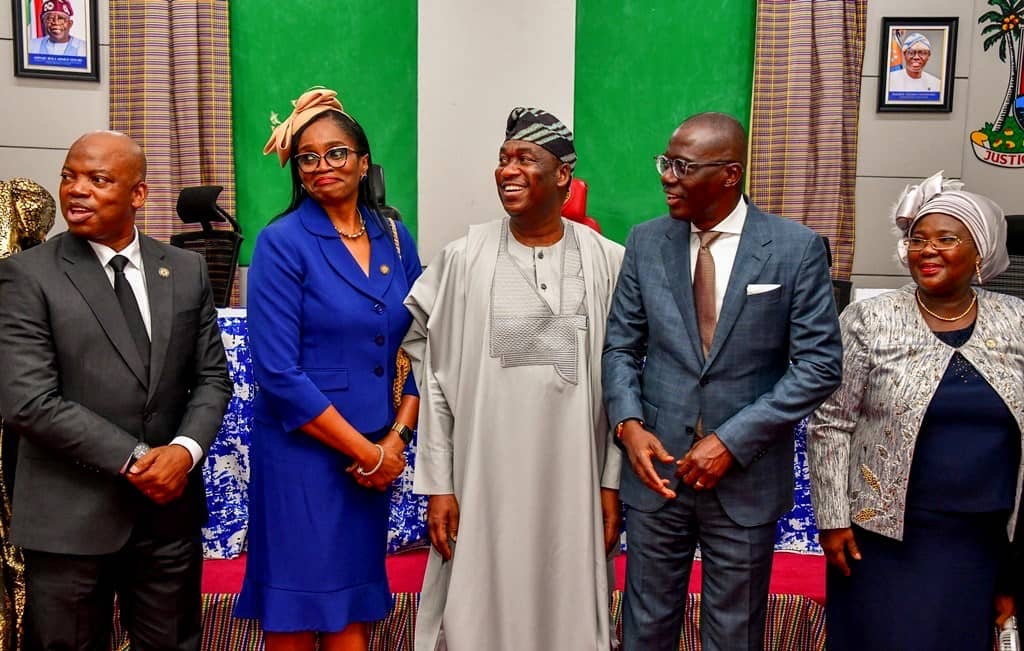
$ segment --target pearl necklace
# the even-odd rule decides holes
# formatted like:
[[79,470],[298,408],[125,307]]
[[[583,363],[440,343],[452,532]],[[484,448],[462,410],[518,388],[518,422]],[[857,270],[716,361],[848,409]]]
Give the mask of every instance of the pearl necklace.
[[966,316],[975,306],[977,301],[977,294],[972,289],[972,300],[966,309],[958,315],[951,317],[945,317],[938,314],[929,309],[922,300],[919,289],[915,291],[915,296],[918,304],[925,312],[935,318],[945,322],[954,322],[959,320]]
[[366,231],[366,225],[364,220],[361,215],[359,215],[360,225],[360,229],[354,233],[350,234],[346,233],[336,226],[335,227],[336,232],[341,236],[345,238],[352,239],[356,239],[362,236]]

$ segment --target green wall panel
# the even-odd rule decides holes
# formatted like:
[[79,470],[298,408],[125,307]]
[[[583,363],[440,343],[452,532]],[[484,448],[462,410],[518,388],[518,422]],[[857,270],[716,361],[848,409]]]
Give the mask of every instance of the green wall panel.
[[271,132],[270,115],[273,110],[283,120],[291,110],[290,101],[314,84],[336,89],[344,106],[366,129],[375,161],[385,168],[388,203],[398,208],[415,236],[416,226],[417,0],[376,0],[372,2],[325,2],[321,0],[247,0],[231,4],[231,45],[237,209],[246,237],[241,264],[248,264],[259,229],[286,207],[291,193],[288,170],[279,166],[276,156],[263,156],[262,149]]
[[752,86],[756,0],[577,0],[574,131],[579,158],[576,175],[589,183],[588,212],[600,222],[605,235],[623,243],[632,225],[668,212],[652,158],[663,152],[674,128],[687,116],[702,111],[723,111],[736,117],[745,125],[749,125]]

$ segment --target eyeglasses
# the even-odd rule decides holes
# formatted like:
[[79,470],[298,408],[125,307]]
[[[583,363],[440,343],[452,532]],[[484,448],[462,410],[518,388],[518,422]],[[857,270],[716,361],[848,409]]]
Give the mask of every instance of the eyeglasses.
[[929,244],[937,251],[941,251],[953,249],[962,243],[961,237],[955,236],[941,236],[936,238],[928,239],[913,237],[909,237],[903,239],[908,251],[917,252],[921,251]]
[[659,155],[654,158],[659,175],[663,175],[671,168],[676,178],[681,179],[701,167],[710,166],[721,166],[736,163],[738,161],[720,161],[700,162],[688,161],[681,159],[675,159],[669,158],[663,155]]
[[323,155],[311,152],[298,154],[293,157],[300,171],[308,173],[315,171],[319,166],[321,158],[327,162],[328,166],[335,168],[341,168],[345,166],[350,153],[354,153],[358,156],[361,153],[344,146],[328,149]]
[[908,50],[904,53],[907,58],[926,58],[930,57],[930,51],[926,50]]
[[44,21],[47,23],[63,24],[68,22],[69,18],[61,14],[50,13],[45,16]]

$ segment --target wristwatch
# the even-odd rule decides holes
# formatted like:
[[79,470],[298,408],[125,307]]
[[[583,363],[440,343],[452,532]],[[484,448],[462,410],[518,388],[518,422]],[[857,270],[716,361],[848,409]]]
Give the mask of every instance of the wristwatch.
[[390,428],[397,433],[404,444],[408,445],[413,440],[413,430],[397,421],[396,420]]
[[125,468],[125,472],[129,471],[139,459],[143,457],[151,451],[151,447],[147,443],[139,441],[133,450],[130,458]]

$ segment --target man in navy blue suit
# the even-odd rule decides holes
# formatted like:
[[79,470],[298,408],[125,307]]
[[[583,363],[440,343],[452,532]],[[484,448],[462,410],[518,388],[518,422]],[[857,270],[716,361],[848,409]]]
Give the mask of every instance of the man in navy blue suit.
[[603,358],[604,395],[609,419],[630,462],[622,471],[621,498],[626,505],[628,555],[623,648],[647,651],[677,648],[695,545],[699,542],[704,562],[700,634],[704,650],[762,650],[776,520],[793,505],[793,426],[837,388],[841,378],[841,340],[823,243],[813,231],[797,223],[761,212],[741,194],[747,148],[745,130],[735,119],[720,113],[702,113],[687,119],[673,134],[664,155],[655,158],[670,214],[634,227],[630,235],[609,318]]

